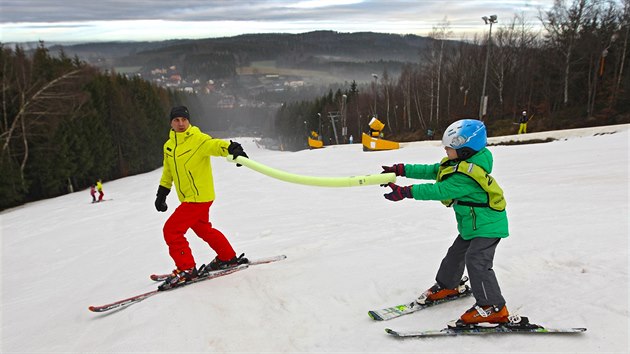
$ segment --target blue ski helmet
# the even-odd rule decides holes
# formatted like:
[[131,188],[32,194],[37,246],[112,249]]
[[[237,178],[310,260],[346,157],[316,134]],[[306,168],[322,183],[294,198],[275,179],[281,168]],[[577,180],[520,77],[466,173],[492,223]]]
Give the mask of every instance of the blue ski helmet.
[[487,142],[487,134],[485,125],[481,121],[473,119],[464,119],[452,123],[445,131],[443,136],[442,143],[445,147],[450,147],[456,150],[459,158],[461,159],[465,159],[473,155],[485,147]]

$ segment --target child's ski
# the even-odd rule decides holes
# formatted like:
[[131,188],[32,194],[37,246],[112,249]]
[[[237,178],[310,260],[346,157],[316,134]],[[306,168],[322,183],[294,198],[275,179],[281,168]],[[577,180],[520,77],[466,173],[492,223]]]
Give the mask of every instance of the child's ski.
[[461,280],[458,289],[459,293],[442,299],[432,301],[428,301],[422,304],[415,301],[391,307],[384,308],[379,310],[372,310],[367,313],[373,320],[380,321],[388,320],[412,313],[416,312],[425,308],[430,307],[447,302],[469,296],[473,293],[470,288],[466,283],[469,277],[465,276]]
[[457,295],[425,303],[427,304],[418,304],[417,302],[413,301],[409,303],[399,305],[378,310],[372,310],[367,313],[373,320],[380,321],[388,320],[419,311],[423,309],[437,305],[466,297],[472,294],[471,290],[468,287],[464,292]]
[[448,327],[440,330],[406,331],[399,331],[387,328],[385,331],[392,336],[400,338],[405,338],[443,336],[471,335],[494,334],[524,333],[533,334],[572,334],[585,332],[587,328],[550,328],[535,324],[529,323],[528,317],[520,317],[518,322],[512,322],[488,327],[481,325],[476,325]]

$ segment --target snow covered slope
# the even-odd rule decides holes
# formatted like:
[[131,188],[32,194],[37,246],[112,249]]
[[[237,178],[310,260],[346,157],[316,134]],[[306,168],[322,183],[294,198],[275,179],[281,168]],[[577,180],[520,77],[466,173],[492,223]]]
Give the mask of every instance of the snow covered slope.
[[[87,310],[88,305],[98,305],[153,289],[157,285],[148,279],[150,273],[170,271],[173,267],[160,229],[178,202],[174,193],[168,196],[169,212],[156,213],[153,203],[161,170],[103,184],[108,202],[92,205],[88,190],[30,204],[0,213],[2,248],[1,353],[158,352],[495,352],[628,352],[628,230],[628,125],[610,127],[606,133],[570,131],[547,133],[561,139],[552,143],[490,147],[495,157],[494,175],[506,192],[511,235],[498,246],[495,269],[511,312],[517,312],[540,324],[557,327],[588,327],[587,333],[573,336],[482,336],[399,341],[387,335],[382,329],[439,329],[475,303],[470,297],[385,323],[371,321],[366,311],[410,300],[432,284],[440,261],[456,234],[453,212],[437,202],[404,201],[393,203],[381,197],[386,190],[378,186],[346,188],[322,188],[288,184],[217,158],[213,158],[217,198],[211,210],[211,221],[229,237],[237,251],[253,258],[282,254],[289,256],[282,262],[254,267],[239,273],[162,294],[118,312],[95,315]],[[321,176],[344,176],[380,173],[382,164],[437,162],[445,154],[436,142],[407,143],[398,151],[364,153],[359,144],[296,152],[280,152],[258,149],[251,138],[239,138],[252,160],[294,173]],[[215,254],[192,233],[187,234],[198,263],[208,262]],[[415,182],[399,177],[398,183],[404,185]]]

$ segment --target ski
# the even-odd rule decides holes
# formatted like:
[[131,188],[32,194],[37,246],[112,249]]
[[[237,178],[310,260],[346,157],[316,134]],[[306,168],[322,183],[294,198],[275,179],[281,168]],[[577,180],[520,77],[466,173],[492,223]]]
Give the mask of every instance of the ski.
[[103,199],[99,201],[90,202],[90,204],[97,204],[107,201],[111,201],[115,199],[112,198],[108,198],[110,199]]
[[163,290],[154,290],[104,305],[98,306],[89,306],[88,309],[93,312],[104,312],[116,309],[120,309],[139,302],[163,292],[172,290],[182,288],[188,285],[210,279],[216,278],[237,272],[246,269],[250,266],[264,264],[279,261],[285,259],[286,255],[277,256],[252,260],[248,264],[243,264],[230,268],[214,271],[209,273],[205,276],[196,278],[174,288]]
[[111,303],[99,306],[89,306],[89,310],[93,312],[103,312],[125,307],[139,302],[159,293],[184,287],[191,284],[205,280],[211,279],[230,274],[242,270],[246,269],[249,265],[240,265],[235,267],[209,273],[208,276],[196,278],[177,287],[165,290],[158,290],[158,289],[124,299]]
[[[257,259],[251,260],[246,265],[250,266],[253,265],[257,265],[264,264],[281,260],[286,258],[286,255],[280,255],[282,256],[277,256]],[[153,274],[149,276],[151,280],[160,282],[166,280],[167,277],[170,276],[170,272],[166,274]]]
[[505,324],[501,324],[490,327],[479,325],[473,325],[462,327],[448,327],[443,329],[437,330],[405,331],[399,331],[387,328],[385,329],[386,333],[398,338],[416,338],[442,336],[472,335],[517,333],[528,334],[573,334],[585,332],[587,328],[550,328],[535,324],[529,323],[528,317],[520,317],[519,322],[512,322]]
[[420,304],[415,301],[399,305],[376,310],[372,310],[368,311],[368,315],[375,321],[385,321],[422,310],[426,308],[466,297],[472,294],[470,287],[464,284],[468,281],[468,277],[464,277],[461,281],[460,286],[463,290],[458,294],[441,299],[425,303],[426,304]]
[[419,304],[414,301],[408,303],[382,309],[369,311],[368,314],[374,321],[385,321],[422,310],[426,308],[466,297],[472,294],[471,289],[466,289],[466,291],[457,295],[434,301],[423,304]]

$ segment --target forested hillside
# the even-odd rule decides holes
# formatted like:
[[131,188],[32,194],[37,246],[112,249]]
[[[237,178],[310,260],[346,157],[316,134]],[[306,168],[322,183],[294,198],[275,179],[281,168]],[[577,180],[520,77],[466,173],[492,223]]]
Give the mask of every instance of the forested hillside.
[[[318,61],[340,63],[362,63],[376,61],[417,62],[420,53],[426,49],[432,40],[428,38],[414,35],[403,35],[366,32],[364,33],[342,33],[331,31],[316,31],[300,34],[285,34],[281,33],[263,34],[248,34],[231,37],[155,42],[119,43],[91,43],[68,46],[63,48],[70,55],[75,55],[97,64],[99,61],[111,67],[120,66],[133,66],[154,67],[175,65],[196,64],[187,68],[187,74],[196,75],[202,73],[196,69],[201,67],[200,62],[215,63],[226,68],[225,75],[234,74],[228,68],[239,66],[246,66],[255,61],[274,60],[284,67],[309,68]],[[59,50],[60,46],[52,46],[51,51]],[[217,70],[214,65],[211,70]]]
[[[484,120],[492,136],[517,133],[519,119],[524,113],[529,119],[529,131],[583,127],[630,122],[630,0],[624,0],[622,7],[610,2],[575,0],[570,3],[557,2],[554,7],[540,16],[545,32],[534,31],[520,15],[496,25],[490,35],[465,42],[450,41],[451,31],[448,21],[436,26],[430,36],[429,47],[421,53],[418,61],[404,65],[401,75],[392,75],[386,71],[376,74],[372,83],[360,85],[348,83],[314,100],[286,103],[277,115],[276,126],[283,136],[285,146],[304,149],[306,131],[315,129],[327,144],[346,141],[352,133],[355,143],[374,115],[386,125],[384,133],[392,140],[405,141],[431,138],[430,130],[437,139],[449,124],[458,119],[471,117]],[[334,138],[334,132],[348,131],[346,136]],[[334,128],[330,117],[339,117]]]
[[56,196],[74,190],[85,188],[101,177],[104,181],[152,170],[160,166],[162,159],[161,147],[167,136],[169,127],[167,114],[169,106],[182,99],[178,95],[139,79],[129,79],[119,75],[102,73],[76,59],[63,56],[53,58],[43,44],[31,55],[25,55],[19,46],[14,49],[1,47],[0,55],[2,94],[2,119],[0,126],[0,209],[18,205],[26,201]]

